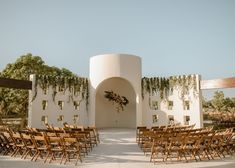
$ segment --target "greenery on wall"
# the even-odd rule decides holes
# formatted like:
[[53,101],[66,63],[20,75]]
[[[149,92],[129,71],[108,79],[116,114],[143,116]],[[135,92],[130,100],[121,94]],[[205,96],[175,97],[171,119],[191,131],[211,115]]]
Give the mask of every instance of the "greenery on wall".
[[142,84],[141,82],[142,90],[142,97],[144,98],[145,93],[149,93],[149,95],[151,95],[159,93],[159,94],[162,100],[165,97],[167,97],[169,90],[169,79],[165,78],[158,77],[154,77],[150,78],[145,77],[143,78],[142,79]]
[[185,95],[189,94],[189,90],[192,89],[193,89],[193,93],[196,95],[198,93],[197,86],[196,75],[183,75],[181,76],[172,76],[168,78],[160,77],[152,77],[150,78],[146,77],[142,78],[142,84],[141,82],[142,90],[142,97],[144,100],[144,96],[147,92],[149,95],[150,96],[155,94],[159,94],[160,98],[163,99],[167,99],[167,96],[168,98],[170,92],[171,92],[175,89],[179,90],[180,97],[183,99],[184,99]]
[[73,101],[73,96],[76,96],[81,95],[82,99],[86,101],[86,107],[88,108],[89,91],[88,88],[88,79],[86,78],[74,76],[73,77],[61,76],[54,76],[42,75],[38,75],[36,76],[35,87],[35,94],[32,101],[36,98],[37,94],[37,89],[38,85],[42,90],[45,90],[51,87],[53,91],[52,96],[53,100],[55,100],[55,97],[58,91],[58,89],[63,92],[64,92],[67,90],[69,90],[71,98]]

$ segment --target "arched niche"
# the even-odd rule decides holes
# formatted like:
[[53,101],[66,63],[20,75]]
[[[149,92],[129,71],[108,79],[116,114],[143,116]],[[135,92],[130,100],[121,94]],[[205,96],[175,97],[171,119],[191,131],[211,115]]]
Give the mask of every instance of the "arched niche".
[[[96,90],[95,99],[96,99],[95,110],[95,123],[96,127],[101,128],[113,127],[116,128],[135,128],[136,126],[136,94],[130,82],[125,79],[118,77],[113,77],[107,79],[100,83]],[[116,108],[116,104],[106,98],[105,97],[105,91],[112,91],[117,94],[121,96],[125,96],[129,101],[129,103],[125,106],[123,111],[121,110],[118,112]]]

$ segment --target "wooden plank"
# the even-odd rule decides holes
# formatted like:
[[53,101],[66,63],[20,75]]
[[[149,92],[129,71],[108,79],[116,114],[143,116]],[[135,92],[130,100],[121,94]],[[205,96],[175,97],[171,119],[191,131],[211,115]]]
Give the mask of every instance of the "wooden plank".
[[230,88],[234,88],[235,86],[235,77],[233,77],[229,78],[216,79],[210,80],[202,80],[200,83],[200,88],[203,89],[215,89]]
[[23,80],[19,80],[7,78],[4,78],[0,77],[0,87],[12,88],[17,89],[22,89],[31,90],[32,88],[32,81]]

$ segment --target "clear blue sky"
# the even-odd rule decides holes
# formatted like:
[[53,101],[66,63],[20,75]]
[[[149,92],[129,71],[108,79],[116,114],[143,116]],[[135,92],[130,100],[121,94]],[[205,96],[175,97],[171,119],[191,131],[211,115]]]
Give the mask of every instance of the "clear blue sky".
[[142,57],[142,68],[143,76],[164,76],[188,74],[201,74],[203,79],[210,79],[235,76],[235,0],[127,0],[0,0],[0,70],[4,69],[7,63],[13,62],[21,55],[28,53],[41,56],[46,64],[66,68],[81,76],[88,76],[89,72],[89,58],[95,55],[109,53],[124,53],[137,55]]

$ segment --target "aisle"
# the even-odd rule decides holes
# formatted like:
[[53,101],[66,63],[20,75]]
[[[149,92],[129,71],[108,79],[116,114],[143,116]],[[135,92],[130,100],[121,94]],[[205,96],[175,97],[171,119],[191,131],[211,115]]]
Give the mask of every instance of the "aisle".
[[149,161],[149,157],[145,157],[140,149],[135,142],[135,130],[133,129],[103,129],[105,130],[100,130],[100,135],[101,143],[96,147],[93,150],[85,160],[84,166],[95,166],[96,168],[103,167],[137,167],[149,167],[154,166]]

